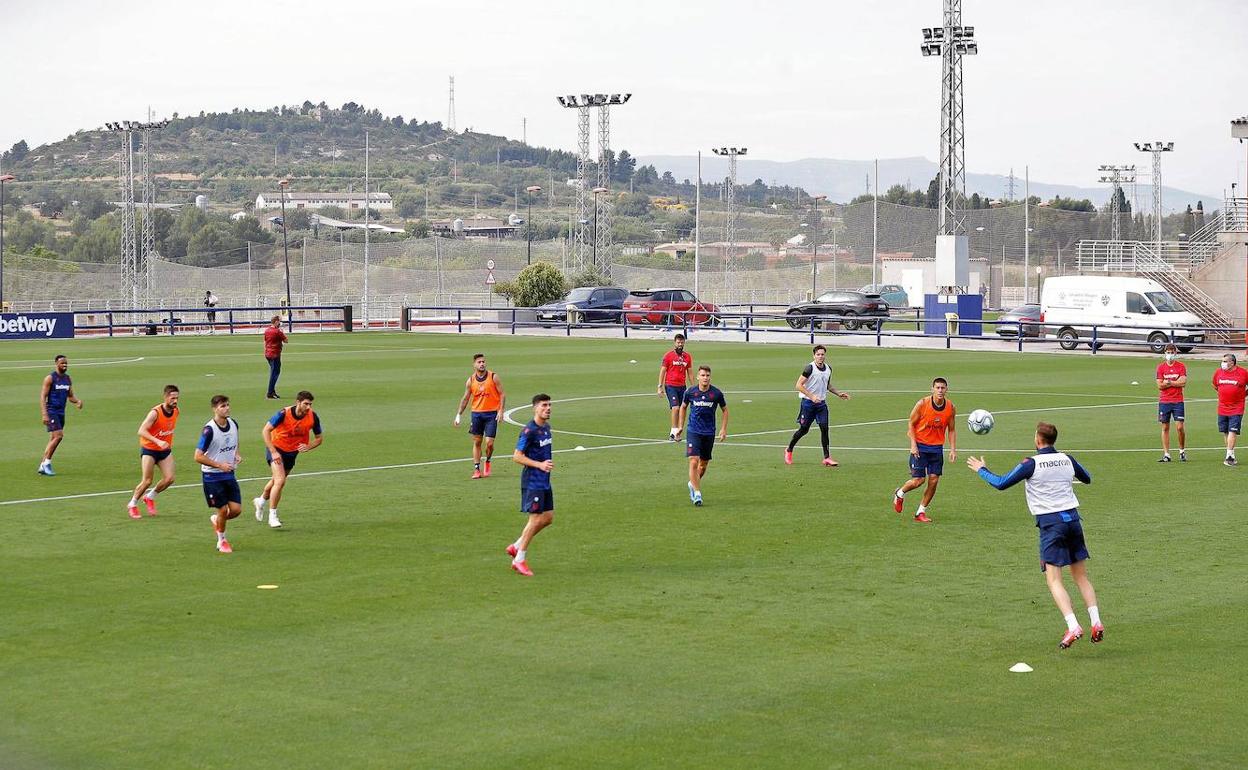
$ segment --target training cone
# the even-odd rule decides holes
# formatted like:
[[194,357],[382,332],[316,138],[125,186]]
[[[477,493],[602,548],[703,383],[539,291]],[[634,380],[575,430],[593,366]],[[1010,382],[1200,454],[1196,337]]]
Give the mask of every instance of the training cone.
[[1033,668],[1024,662],[1019,662],[1010,667],[1009,671],[1016,673],[1028,673],[1033,671]]

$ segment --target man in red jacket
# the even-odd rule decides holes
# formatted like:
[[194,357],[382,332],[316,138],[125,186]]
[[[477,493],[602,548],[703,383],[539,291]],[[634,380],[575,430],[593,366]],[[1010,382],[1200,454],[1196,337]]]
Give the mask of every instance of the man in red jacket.
[[281,370],[281,355],[284,344],[289,341],[286,334],[280,329],[281,315],[273,315],[270,326],[264,330],[264,354],[269,365],[270,373],[266,399],[277,399],[281,397],[274,390]]
[[1228,353],[1223,355],[1220,369],[1215,372],[1212,379],[1212,385],[1218,395],[1218,429],[1225,437],[1227,454],[1223,464],[1229,466],[1236,466],[1235,450],[1236,440],[1241,430],[1241,424],[1245,406],[1245,396],[1248,389],[1248,370],[1238,366],[1236,356]]

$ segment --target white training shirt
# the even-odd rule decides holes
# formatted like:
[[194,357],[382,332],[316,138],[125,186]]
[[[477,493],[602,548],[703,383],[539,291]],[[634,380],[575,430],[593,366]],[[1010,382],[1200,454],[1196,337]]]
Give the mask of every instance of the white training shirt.
[[825,401],[830,383],[831,367],[825,362],[822,369],[813,361],[801,372],[806,378],[804,387],[812,396],[816,396]]
[[[239,428],[233,417],[227,418],[228,424],[226,429],[222,429],[214,420],[209,420],[206,424],[204,430],[205,438],[210,430],[211,437],[204,446],[201,440],[200,450],[212,461],[233,464],[239,445]],[[227,475],[221,469],[211,466],[201,464],[201,470],[205,475],[222,476]],[[230,472],[228,476],[232,477],[234,473]]]
[[1046,452],[1034,455],[1032,459],[1035,464],[1031,477],[1025,480],[1026,499],[1031,513],[1036,516],[1055,512],[1072,510],[1078,507],[1079,503],[1073,489],[1075,474],[1073,461],[1063,452]]

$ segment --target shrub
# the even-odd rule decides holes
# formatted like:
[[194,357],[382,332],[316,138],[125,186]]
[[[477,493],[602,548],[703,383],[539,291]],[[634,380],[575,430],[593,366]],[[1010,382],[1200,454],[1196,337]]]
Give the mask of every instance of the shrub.
[[[536,307],[559,299],[565,295],[569,290],[559,270],[551,263],[538,261],[521,270],[515,281],[515,293],[509,296],[517,307]],[[499,288],[497,284],[494,291],[498,292]]]

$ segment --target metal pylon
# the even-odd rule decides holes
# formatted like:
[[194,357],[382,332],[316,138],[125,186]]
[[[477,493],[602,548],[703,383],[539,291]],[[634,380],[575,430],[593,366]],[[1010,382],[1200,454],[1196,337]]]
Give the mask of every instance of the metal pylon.
[[[611,209],[610,194],[595,195],[595,214],[596,218],[595,237],[595,245],[597,260],[593,269],[601,275],[609,277],[612,259],[610,251],[613,243],[611,224]],[[610,105],[601,103],[598,107],[598,141],[597,186],[601,188],[610,188],[609,152],[610,148]]]
[[140,280],[138,272],[138,260],[136,236],[133,148],[133,132],[127,128],[120,133],[123,141],[119,162],[119,184],[121,195],[121,208],[122,230],[120,248],[121,282],[121,301],[134,309],[140,306]]
[[141,156],[143,217],[141,231],[141,248],[139,252],[139,262],[136,269],[140,297],[145,305],[151,301],[154,264],[156,258],[154,213],[155,209],[155,183],[151,149],[153,131],[150,125],[143,129],[141,136]]
[[965,135],[964,124],[962,58],[965,53],[975,53],[970,34],[964,37],[961,16],[961,0],[944,0],[944,26],[940,48],[942,63],[941,149],[939,186],[940,196],[939,232],[943,235],[955,235],[965,232],[965,215],[961,210],[962,201],[965,197]]
[[590,218],[588,198],[589,194],[588,171],[590,163],[590,108],[587,104],[577,108],[578,120],[578,142],[576,204],[577,217],[574,246],[574,258],[578,271],[584,271],[589,261],[590,243]]

